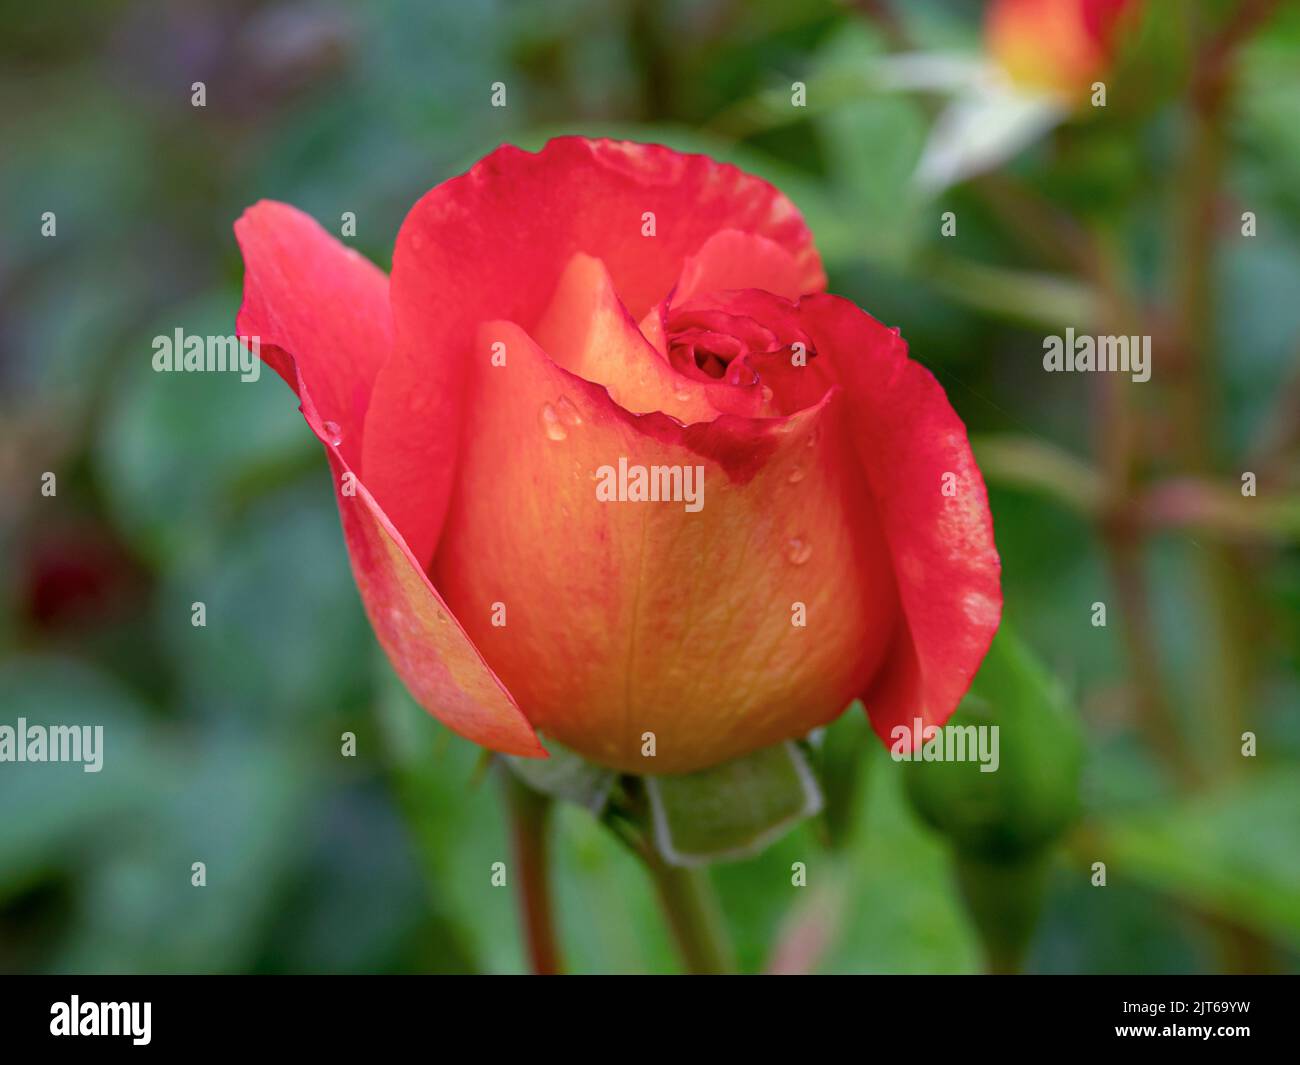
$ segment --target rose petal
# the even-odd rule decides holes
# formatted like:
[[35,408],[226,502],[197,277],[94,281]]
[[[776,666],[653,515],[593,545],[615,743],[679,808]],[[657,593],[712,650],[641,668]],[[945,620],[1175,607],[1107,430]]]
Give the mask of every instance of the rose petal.
[[700,294],[729,289],[760,289],[793,301],[803,295],[824,291],[827,279],[819,263],[801,263],[783,246],[761,235],[727,228],[712,235],[700,249],[685,262],[672,299],[674,305]]
[[[905,341],[845,299],[822,294],[801,300],[801,317],[827,369],[845,392],[855,448],[866,473],[892,555],[904,620],[884,669],[863,696],[875,730],[888,744],[892,727],[921,718],[925,725],[943,725],[965,693],[998,627],[1001,611],[1000,568],[984,484],[970,449],[965,428],[931,373],[908,358]],[[955,495],[943,495],[944,473],[954,474]]]
[[708,293],[677,304],[671,312],[670,326],[674,330],[681,322],[714,317],[759,323],[774,351],[747,355],[744,362],[760,375],[763,385],[773,393],[767,413],[788,414],[819,403],[831,383],[817,363],[815,347],[801,325],[799,306],[773,293],[754,289]]
[[[311,394],[316,420],[311,426],[322,439],[340,437],[342,453],[355,464],[361,457],[365,413],[375,376],[392,347],[392,325],[388,302],[388,279],[379,268],[329,235],[314,219],[289,205],[263,200],[245,211],[233,228],[246,265],[244,300],[237,319],[237,330],[242,337],[258,336],[261,357],[301,396],[298,374]],[[323,430],[326,420],[338,427],[338,432]]]
[[[665,773],[695,770],[807,732],[842,712],[873,671],[897,620],[887,553],[861,491],[852,490],[861,473],[832,458],[845,452],[834,436],[836,396],[793,417],[756,421],[729,417],[684,427],[659,414],[633,416],[614,403],[606,391],[556,366],[517,325],[493,321],[481,332],[481,353],[503,337],[510,352],[507,370],[478,357],[469,395],[475,422],[460,460],[462,471],[434,566],[436,582],[485,656],[542,731],[597,762],[634,772]],[[596,499],[597,471],[624,458],[632,466],[704,467],[703,506],[689,513],[685,502],[603,502]],[[492,603],[506,606],[506,625],[492,626]],[[646,732],[654,732],[656,756],[641,756]],[[807,627],[791,624],[796,604],[802,603]]]
[[244,301],[236,325],[241,336],[261,337],[261,354],[297,392],[308,424],[326,447],[353,569],[367,614],[393,665],[421,706],[459,733],[485,746],[509,753],[546,756],[530,725],[454,619],[369,491],[353,474],[351,463],[359,453],[365,400],[376,368],[391,347],[387,280],[377,268],[330,237],[309,217],[285,204],[261,203],[248,210],[235,226],[245,263]]
[[[534,155],[506,145],[484,159],[468,173],[438,186],[417,203],[402,226],[395,251],[391,293],[397,348],[378,376],[368,415],[363,457],[368,483],[421,562],[432,557],[456,474],[455,449],[460,432],[466,367],[479,323],[495,319],[514,320],[530,331],[539,322],[564,267],[578,251],[603,261],[625,306],[637,321],[673,287],[683,261],[722,228],[757,233],[784,247],[807,275],[821,269],[808,229],[791,203],[771,186],[728,165],[654,145],[560,137]],[[643,236],[649,214],[654,215],[654,236]]]
[[[388,658],[416,701],[446,726],[475,743],[502,753],[547,758],[533,729],[510,693],[482,658],[474,644],[366,488],[358,480],[354,495],[336,494],[353,571],[372,627]],[[348,469],[337,449],[327,448],[336,486],[341,486]]]
[[554,362],[592,383],[604,385],[617,403],[634,414],[661,411],[685,423],[712,420],[717,414],[699,383],[681,377],[648,342],[619,299],[608,271],[600,260],[579,252],[568,262],[550,304],[532,335]]

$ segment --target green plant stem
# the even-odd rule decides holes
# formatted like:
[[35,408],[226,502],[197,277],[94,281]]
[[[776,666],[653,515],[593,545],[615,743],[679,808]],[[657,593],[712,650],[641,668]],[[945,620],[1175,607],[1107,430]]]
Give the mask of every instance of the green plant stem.
[[647,853],[643,857],[687,971],[693,974],[725,974],[739,971],[721,910],[705,869],[688,869],[669,865],[656,855]]
[[512,872],[520,907],[520,914],[532,970],[541,976],[563,972],[555,930],[549,874],[548,828],[552,803],[550,798],[530,789],[511,772],[503,769],[514,864]]

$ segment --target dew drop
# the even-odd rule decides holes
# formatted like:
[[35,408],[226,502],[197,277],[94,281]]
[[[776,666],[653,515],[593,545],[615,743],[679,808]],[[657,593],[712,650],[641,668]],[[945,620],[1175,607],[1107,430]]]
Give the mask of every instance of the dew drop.
[[322,426],[329,443],[334,446],[340,445],[342,441],[342,431],[340,426],[336,422],[327,420],[323,422]]
[[556,407],[558,418],[561,423],[570,427],[575,427],[582,424],[582,419],[577,409],[567,397],[561,397],[558,401]]
[[759,382],[759,376],[752,368],[746,364],[735,362],[730,367],[727,373],[727,382],[735,386],[744,387],[751,387]]
[[789,540],[785,548],[785,554],[788,561],[794,565],[802,565],[808,561],[811,556],[812,548],[810,544],[801,538],[796,537]]
[[544,430],[548,438],[554,441],[561,441],[567,438],[567,432],[555,409],[551,404],[547,403],[541,408],[541,419]]
[[802,481],[806,475],[805,470],[800,466],[796,466],[792,468],[788,477],[788,482],[793,484]]
[[693,397],[690,391],[686,389],[679,389],[675,394],[675,399],[679,402],[686,403]]

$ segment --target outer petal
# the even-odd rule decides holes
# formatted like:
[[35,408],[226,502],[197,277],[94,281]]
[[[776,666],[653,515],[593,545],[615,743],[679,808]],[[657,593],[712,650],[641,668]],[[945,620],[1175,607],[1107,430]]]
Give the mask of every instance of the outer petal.
[[[771,186],[730,166],[654,145],[560,137],[534,155],[506,145],[484,159],[468,173],[432,189],[410,212],[398,237],[391,285],[397,349],[378,377],[367,421],[364,461],[368,483],[421,562],[431,558],[443,522],[456,471],[455,454],[466,365],[480,323],[495,319],[512,320],[531,332],[546,307],[565,266],[577,251],[603,260],[628,311],[637,321],[672,288],[684,261],[721,228],[756,233],[784,247],[806,272],[820,274],[820,264],[809,233],[793,204]],[[654,236],[645,236],[648,213],[654,216]]]
[[[613,403],[605,390],[556,366],[516,325],[494,321],[484,326],[472,390],[475,418],[461,459],[462,470],[434,566],[435,579],[494,669],[514,691],[538,728],[597,762],[640,773],[673,773],[705,767],[808,731],[841,713],[878,665],[898,617],[888,556],[854,463],[843,464],[834,392],[818,406],[787,418],[754,421],[722,415],[712,422],[682,427],[661,414],[634,416]],[[600,466],[618,467],[621,458],[631,466],[703,467],[703,506],[693,513],[681,502],[600,501],[596,496]],[[490,342],[505,337],[510,354],[507,367],[490,367]],[[506,605],[506,625],[490,624],[495,601]],[[655,734],[655,758],[640,753],[647,731]]]
[[[856,449],[877,507],[893,559],[904,622],[882,669],[863,695],[874,729],[888,743],[891,728],[920,717],[925,724],[943,725],[965,693],[997,630],[1001,612],[1000,570],[985,487],[969,446],[965,429],[933,375],[907,357],[905,341],[845,299],[822,294],[801,300],[802,321],[817,345],[822,369],[836,379],[846,395]],[[955,475],[955,495],[942,492],[946,472]]]
[[530,725],[440,599],[397,532],[349,465],[359,453],[364,411],[374,373],[391,346],[387,280],[377,268],[330,237],[309,217],[284,204],[262,203],[247,211],[235,227],[246,265],[244,301],[237,320],[240,336],[261,338],[261,353],[297,392],[306,421],[324,445],[331,464],[348,550],[366,611],[391,661],[417,700],[444,723],[471,740],[508,753],[544,755]]
[[309,388],[311,401],[319,420],[337,425],[341,452],[350,462],[359,463],[365,415],[375,376],[392,348],[392,323],[388,303],[388,278],[379,268],[329,235],[315,220],[290,205],[263,200],[246,211],[233,227],[246,264],[244,299],[236,324],[241,337],[260,337],[260,354],[301,397]]
[[[340,512],[353,569],[369,619],[383,648],[417,702],[457,733],[485,747],[510,754],[547,757],[532,728],[511,695],[487,664],[367,489],[357,481],[355,497],[339,495]],[[336,448],[327,448],[336,485],[342,485],[348,470]]]

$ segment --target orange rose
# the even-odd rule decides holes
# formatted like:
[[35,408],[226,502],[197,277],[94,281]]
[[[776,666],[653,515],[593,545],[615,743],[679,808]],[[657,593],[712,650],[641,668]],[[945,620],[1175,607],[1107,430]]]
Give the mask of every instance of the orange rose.
[[656,146],[562,138],[534,155],[506,146],[417,202],[398,235],[391,279],[287,205],[257,204],[235,226],[247,268],[239,328],[295,389],[334,470],[344,531],[360,591],[378,638],[418,702],[459,733],[501,752],[542,755],[535,728],[598,763],[638,773],[681,773],[724,761],[825,725],[861,696],[882,738],[898,723],[942,724],[963,695],[1000,621],[999,568],[984,489],[962,426],[933,376],[907,357],[904,341],[848,301],[822,293],[826,277],[804,221],[778,190],[729,166]]

